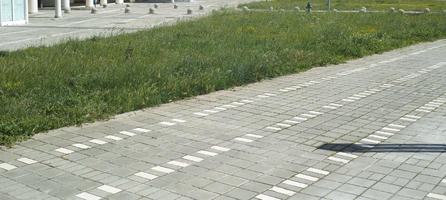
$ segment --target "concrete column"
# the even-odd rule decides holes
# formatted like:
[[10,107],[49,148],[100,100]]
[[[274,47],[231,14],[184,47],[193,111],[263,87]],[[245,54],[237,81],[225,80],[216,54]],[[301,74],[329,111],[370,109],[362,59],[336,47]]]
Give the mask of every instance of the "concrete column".
[[103,6],[108,4],[108,1],[106,0],[100,0],[100,4]]
[[94,1],[92,0],[86,0],[86,7],[93,8],[94,6]]
[[63,8],[65,13],[70,13],[71,11],[70,4],[70,0],[63,0]]
[[61,4],[61,0],[55,0],[55,18],[62,18]]
[[38,0],[28,0],[28,12],[29,14],[33,14],[38,13]]
[[125,2],[122,0],[115,0],[115,3],[118,4],[123,4]]

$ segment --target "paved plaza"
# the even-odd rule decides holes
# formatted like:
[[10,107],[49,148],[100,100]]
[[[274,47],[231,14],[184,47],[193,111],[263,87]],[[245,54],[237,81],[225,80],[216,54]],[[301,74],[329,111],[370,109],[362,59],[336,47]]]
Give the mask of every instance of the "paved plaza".
[[11,148],[3,148],[0,152],[0,200],[16,199],[82,199],[86,200],[113,199],[129,200],[136,199],[219,199],[257,199],[266,200],[289,199],[303,200],[322,199],[340,200],[355,199],[362,200],[377,199],[413,200],[418,199],[446,200],[446,192],[446,91],[446,40],[425,43],[386,53],[352,61],[345,64],[316,68],[302,73],[281,77],[143,110],[118,115],[111,120],[86,124],[81,127],[67,127],[40,134]]
[[[158,8],[154,8],[156,3],[149,3],[109,4],[107,8],[97,7],[97,14],[91,14],[91,10],[84,7],[73,8],[70,14],[63,14],[63,18],[54,18],[55,14],[55,10],[39,10],[39,14],[31,14],[29,19],[30,23],[26,25],[0,27],[0,51],[5,50],[13,50],[22,49],[31,46],[51,45],[71,39],[83,39],[90,38],[94,36],[109,36],[151,28],[155,26],[166,25],[174,23],[178,21],[185,20],[209,14],[213,10],[217,10],[223,8],[232,8],[241,3],[251,2],[254,0],[195,0],[191,2],[163,3],[157,3]],[[125,13],[126,5],[130,5],[130,13]],[[154,9],[154,14],[149,14],[149,8]],[[187,14],[188,9],[192,10],[192,14]],[[202,11],[199,5],[203,6]],[[173,8],[175,4],[178,8]]]

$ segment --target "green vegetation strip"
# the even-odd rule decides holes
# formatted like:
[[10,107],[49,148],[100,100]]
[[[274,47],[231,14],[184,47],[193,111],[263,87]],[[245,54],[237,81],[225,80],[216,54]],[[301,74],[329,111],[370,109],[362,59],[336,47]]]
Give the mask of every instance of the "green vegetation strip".
[[29,48],[21,51],[0,53],[0,144],[9,145],[40,132],[61,127],[79,124],[109,117],[116,114],[139,109],[228,88],[258,81],[264,79],[298,72],[317,66],[340,63],[346,60],[386,51],[424,41],[432,41],[446,36],[446,14],[437,14],[410,16],[398,14],[316,13],[311,14],[291,12],[247,12],[223,11],[195,21],[184,22],[168,27],[161,27],[149,30],[107,38],[95,38],[84,41],[73,41],[50,47]]
[[[433,11],[441,11],[446,8],[446,1],[442,0],[331,0],[331,9],[335,8],[339,10],[358,10],[362,7],[366,7],[368,11],[369,10],[375,10],[388,11],[392,7],[397,9],[401,9],[413,11],[422,11],[426,8],[429,8]],[[240,7],[247,6],[253,9],[269,9],[271,6],[276,9],[284,9],[288,10],[295,9],[296,5],[300,7],[304,11],[308,1],[310,2],[313,8],[317,10],[327,10],[328,0],[274,0],[272,1],[262,1],[246,4],[240,5]]]

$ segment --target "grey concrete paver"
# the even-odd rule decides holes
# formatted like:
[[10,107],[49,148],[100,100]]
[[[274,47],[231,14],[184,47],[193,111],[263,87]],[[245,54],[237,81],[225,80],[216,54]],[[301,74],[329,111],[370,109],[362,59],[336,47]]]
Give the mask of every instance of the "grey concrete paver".
[[[6,199],[30,199],[37,197],[44,199],[75,199],[79,197],[86,199],[92,195],[106,199],[245,199],[270,197],[280,199],[442,199],[446,194],[446,155],[436,152],[396,152],[397,148],[381,152],[350,152],[348,148],[336,146],[331,149],[323,149],[321,145],[333,145],[337,143],[390,144],[425,144],[428,151],[445,144],[446,118],[446,61],[443,56],[446,51],[446,41],[438,41],[418,45],[333,66],[318,68],[301,73],[268,80],[229,90],[217,92],[195,98],[119,115],[110,121],[92,123],[81,127],[68,127],[41,134],[10,149],[1,149],[0,154],[0,196]],[[121,190],[114,194],[98,189],[105,184]],[[36,163],[24,163],[22,158],[33,159]],[[73,152],[56,152],[61,148],[69,149]]]

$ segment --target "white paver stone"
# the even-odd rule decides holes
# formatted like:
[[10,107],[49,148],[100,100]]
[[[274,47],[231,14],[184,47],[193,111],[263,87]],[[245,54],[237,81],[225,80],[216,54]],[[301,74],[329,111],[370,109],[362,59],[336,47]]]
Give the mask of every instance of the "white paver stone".
[[286,180],[282,183],[289,185],[301,188],[305,188],[309,185],[302,183],[290,180]]
[[318,178],[302,174],[299,174],[295,175],[295,177],[311,181],[317,181],[318,179]]
[[17,160],[26,164],[32,164],[37,163],[37,161],[27,158],[24,157],[22,158],[17,159]]
[[135,174],[134,175],[136,176],[151,180],[152,180],[158,177],[158,176],[151,174],[143,172],[139,172]]
[[91,147],[84,144],[72,144],[72,146],[82,149],[86,149],[91,148]]
[[201,150],[197,152],[197,153],[209,156],[214,156],[218,155],[218,153],[206,151]]
[[274,185],[271,189],[270,187],[270,190],[283,194],[290,196],[294,195],[296,193],[293,191],[289,190],[275,186]]
[[231,149],[223,147],[217,146],[212,146],[211,148],[216,150],[225,152],[230,150]]
[[107,185],[103,185],[97,188],[108,193],[114,194],[122,191],[121,189],[117,188]]
[[255,197],[256,198],[262,200],[280,200],[280,199],[266,195],[262,194],[260,194]]
[[104,144],[108,143],[107,142],[97,139],[93,139],[89,141],[89,142],[101,145]]
[[126,135],[131,137],[136,135],[137,134],[127,131],[121,131],[120,134]]
[[116,136],[110,135],[106,136],[105,137],[105,138],[117,141],[122,140],[122,138]]
[[13,165],[6,163],[1,163],[0,166],[0,168],[4,169],[8,171],[14,169],[18,168],[17,167]]
[[203,158],[201,158],[189,155],[185,155],[187,156],[181,157],[184,159],[196,162],[200,162],[203,161]]
[[56,151],[61,153],[68,154],[75,152],[74,151],[64,148],[59,148],[54,151]]
[[102,198],[95,195],[85,192],[82,193],[78,194],[75,196],[85,200],[99,200]]
[[263,138],[264,136],[253,134],[246,134],[245,136],[256,138]]
[[171,173],[176,171],[172,169],[159,166],[154,166],[156,167],[152,167],[151,169],[157,171],[165,173]]
[[427,196],[428,197],[441,200],[446,200],[446,196],[444,195],[442,195],[434,193],[428,193]]
[[313,168],[308,168],[307,171],[320,174],[324,175],[328,175],[330,172],[324,170]]
[[168,164],[169,164],[181,167],[186,167],[190,165],[187,163],[185,163],[177,161],[169,161]]
[[152,131],[151,130],[140,128],[137,128],[133,129],[133,130],[145,133],[148,132]]
[[236,137],[238,138],[235,138],[233,139],[239,141],[244,142],[249,142],[247,143],[253,142],[253,140],[244,138]]

